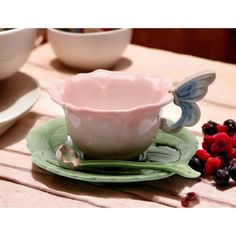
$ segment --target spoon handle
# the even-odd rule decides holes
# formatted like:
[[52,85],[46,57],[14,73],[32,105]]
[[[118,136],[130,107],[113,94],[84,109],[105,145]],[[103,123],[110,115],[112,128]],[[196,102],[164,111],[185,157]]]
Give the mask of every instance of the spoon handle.
[[[144,162],[122,161],[104,160],[100,160],[98,161],[94,160],[84,161],[83,159],[77,169],[77,170],[81,169],[98,168],[105,168],[103,167],[112,168],[119,168],[140,169],[144,169],[159,170],[163,171],[172,172],[183,177],[190,178],[195,178],[200,176],[200,173],[194,170],[189,166],[185,163],[177,163],[179,164],[172,163],[166,163],[168,164],[153,162]],[[47,159],[46,161],[53,165],[54,165],[68,169],[70,169],[68,167],[64,166],[56,160],[54,159]]]

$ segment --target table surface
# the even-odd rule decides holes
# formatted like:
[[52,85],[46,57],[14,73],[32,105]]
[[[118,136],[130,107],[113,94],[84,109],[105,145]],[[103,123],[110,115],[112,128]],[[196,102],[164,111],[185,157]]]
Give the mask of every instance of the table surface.
[[[46,91],[47,86],[49,82],[66,79],[80,71],[66,67],[57,59],[49,44],[45,44],[33,50],[25,65],[21,68],[20,72],[34,78],[40,83],[41,91],[40,98],[30,111],[20,119],[6,132],[0,138],[0,207],[126,207],[143,207],[147,208],[160,207],[181,207],[181,197],[189,191],[197,192],[200,201],[194,203],[191,207],[236,207],[236,184],[231,179],[228,186],[223,188],[217,188],[211,179],[204,178],[190,179],[174,176],[161,180],[128,184],[112,185],[98,185],[66,178],[52,174],[32,164],[31,155],[26,146],[25,138],[30,129],[38,126],[53,118],[64,115],[63,110],[51,100]],[[221,123],[228,118],[236,119],[236,94],[234,86],[236,82],[236,65],[224,63],[156,49],[152,49],[134,45],[129,45],[120,61],[115,66],[114,70],[123,70],[155,75],[161,75],[171,80],[175,85],[188,76],[206,70],[213,70],[218,74],[215,83],[211,85],[205,98],[199,102],[202,114],[201,118],[197,125],[189,129],[195,133],[201,145],[201,125],[209,119]],[[171,118],[176,117],[176,113],[167,109],[165,114]]]

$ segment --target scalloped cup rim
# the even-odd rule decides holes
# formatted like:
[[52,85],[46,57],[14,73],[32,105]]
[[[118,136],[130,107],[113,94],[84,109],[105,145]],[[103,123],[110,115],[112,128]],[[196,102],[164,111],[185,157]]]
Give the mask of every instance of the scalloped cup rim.
[[[63,101],[63,97],[62,99],[61,94],[58,90],[58,85],[59,87],[63,86],[71,80],[73,80],[76,76],[80,75],[78,74],[66,80],[62,81],[50,83],[47,89],[47,90],[50,95],[52,100],[58,104],[64,107],[66,107],[74,111],[79,112],[84,111],[94,113],[103,113],[101,114],[108,113],[124,113],[133,112],[139,110],[144,110],[149,108],[162,107],[168,104],[173,101],[173,97],[172,93],[167,93],[161,97],[159,101],[158,102],[148,103],[144,105],[138,105],[131,107],[133,108],[112,109],[99,109],[88,107],[79,107],[71,103]],[[171,89],[171,87],[172,83],[168,80],[167,79],[158,77],[159,79],[164,81],[165,83],[165,87]],[[140,73],[122,72],[124,73],[136,75],[141,75]],[[109,71],[109,73],[119,73],[121,72],[117,72]],[[92,72],[90,73],[93,73],[97,71],[103,71],[99,69]],[[80,73],[83,74],[90,74],[88,73]]]

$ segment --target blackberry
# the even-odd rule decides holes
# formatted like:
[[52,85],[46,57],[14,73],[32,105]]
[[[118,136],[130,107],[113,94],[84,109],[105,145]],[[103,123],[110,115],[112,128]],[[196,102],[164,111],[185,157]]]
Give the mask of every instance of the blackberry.
[[229,171],[226,169],[218,169],[213,175],[214,180],[217,185],[226,186],[228,183],[230,178]]
[[213,135],[217,133],[218,133],[217,125],[218,124],[212,121],[208,121],[207,123],[203,124],[202,129],[202,133],[205,135]]

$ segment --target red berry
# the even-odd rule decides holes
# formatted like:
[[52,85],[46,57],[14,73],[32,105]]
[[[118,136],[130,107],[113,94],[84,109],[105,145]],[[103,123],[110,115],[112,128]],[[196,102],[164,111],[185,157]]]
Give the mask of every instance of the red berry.
[[223,162],[220,157],[214,157],[216,158],[211,157],[209,158],[208,159],[205,165],[205,173],[208,175],[212,175],[215,171],[221,167],[222,167],[223,163]]
[[232,146],[235,147],[236,147],[236,135],[235,133],[232,137],[231,135]]
[[209,135],[205,135],[203,140],[202,147],[204,149],[208,151],[209,152],[210,152],[212,144],[214,143],[214,136]]
[[211,152],[217,154],[221,153],[225,153],[231,150],[232,148],[232,141],[230,137],[229,138],[228,134],[224,133],[218,133],[214,135],[214,140],[216,141],[212,144],[211,148]]
[[234,148],[233,148],[227,152],[225,156],[228,160],[232,160],[230,159],[236,158],[236,149]]
[[207,161],[210,156],[210,154],[205,150],[199,149],[196,151],[196,155],[195,153],[196,157],[197,157],[202,160],[205,161]]
[[189,199],[189,197],[183,197],[181,200],[181,205],[184,207],[188,207],[190,202]]
[[230,129],[226,126],[224,125],[217,124],[216,129],[217,127],[218,132],[226,132]]
[[187,196],[189,199],[190,200],[196,200],[198,197],[196,193],[194,192],[189,192],[188,191]]

